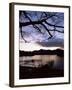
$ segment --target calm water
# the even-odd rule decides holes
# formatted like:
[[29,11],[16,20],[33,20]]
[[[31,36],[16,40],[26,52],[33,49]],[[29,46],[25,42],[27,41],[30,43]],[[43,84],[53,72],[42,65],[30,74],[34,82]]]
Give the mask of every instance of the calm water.
[[56,55],[36,55],[34,56],[26,56],[20,57],[20,63],[19,61],[20,65],[20,66],[33,67],[40,67],[47,64],[52,66],[49,66],[57,69],[63,69],[64,67],[64,57],[60,57]]

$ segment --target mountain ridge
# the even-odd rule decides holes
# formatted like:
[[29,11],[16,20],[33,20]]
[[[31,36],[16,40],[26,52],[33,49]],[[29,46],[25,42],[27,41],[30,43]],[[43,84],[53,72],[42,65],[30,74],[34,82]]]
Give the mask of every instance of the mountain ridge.
[[19,50],[19,56],[28,56],[41,55],[57,55],[63,57],[64,55],[64,50],[57,48],[59,49],[51,50],[45,50],[43,49],[31,51],[25,51]]

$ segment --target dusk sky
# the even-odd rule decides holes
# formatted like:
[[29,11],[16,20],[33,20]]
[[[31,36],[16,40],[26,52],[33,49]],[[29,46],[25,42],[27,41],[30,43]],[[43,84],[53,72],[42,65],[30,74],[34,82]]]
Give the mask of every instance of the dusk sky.
[[[29,51],[30,49],[30,51],[42,49],[55,49],[57,47],[64,47],[64,33],[62,33],[55,31],[56,32],[52,31],[51,32],[51,34],[54,36],[52,38],[48,39],[49,38],[49,34],[48,33],[45,29],[45,28],[40,25],[39,24],[39,28],[40,28],[42,33],[41,33],[37,30],[31,25],[27,25],[29,26],[23,26],[22,29],[23,33],[22,34],[23,34],[23,38],[21,37],[21,31],[20,34],[20,50],[22,50]],[[54,18],[51,18],[47,19],[47,22],[53,25],[60,26],[64,27],[64,13],[59,12],[55,12],[55,13],[57,16],[58,17],[54,16],[52,17]],[[40,20],[40,15],[41,17],[42,12],[32,11],[25,11],[27,12],[29,16],[32,21],[36,21]],[[25,22],[23,23],[28,22],[30,21],[26,18],[25,17],[22,12],[19,18],[19,21],[21,22]],[[44,25],[50,30],[53,30],[54,28],[53,26],[50,26],[43,22]],[[55,28],[56,29],[60,31],[64,31],[64,28],[56,27]],[[48,15],[53,14],[53,12],[48,12],[47,16]],[[27,42],[26,43],[23,39],[24,38]],[[44,16],[43,17],[44,19]]]

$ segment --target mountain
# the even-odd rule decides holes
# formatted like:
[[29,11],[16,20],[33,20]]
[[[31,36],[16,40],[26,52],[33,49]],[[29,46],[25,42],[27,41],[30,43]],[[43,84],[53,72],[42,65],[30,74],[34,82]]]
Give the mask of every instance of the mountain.
[[63,55],[64,57],[64,50],[60,49],[53,50],[49,50],[39,49],[41,50],[29,51],[21,51],[20,49],[19,54],[19,56],[28,56],[41,55],[57,55],[62,57]]

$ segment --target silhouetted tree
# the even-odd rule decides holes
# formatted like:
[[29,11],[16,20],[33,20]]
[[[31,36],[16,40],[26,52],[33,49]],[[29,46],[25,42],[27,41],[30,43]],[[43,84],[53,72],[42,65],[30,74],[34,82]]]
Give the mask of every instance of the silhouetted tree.
[[20,11],[19,14],[19,24],[21,36],[24,41],[27,42],[24,38],[24,34],[26,33],[22,30],[22,27],[25,27],[31,25],[34,29],[38,31],[39,33],[44,34],[42,30],[42,27],[44,31],[45,30],[48,34],[48,39],[51,39],[53,36],[54,35],[53,32],[64,33],[64,25],[61,25],[65,23],[63,22],[64,20],[64,14],[63,13],[55,12],[45,12],[31,11]]

